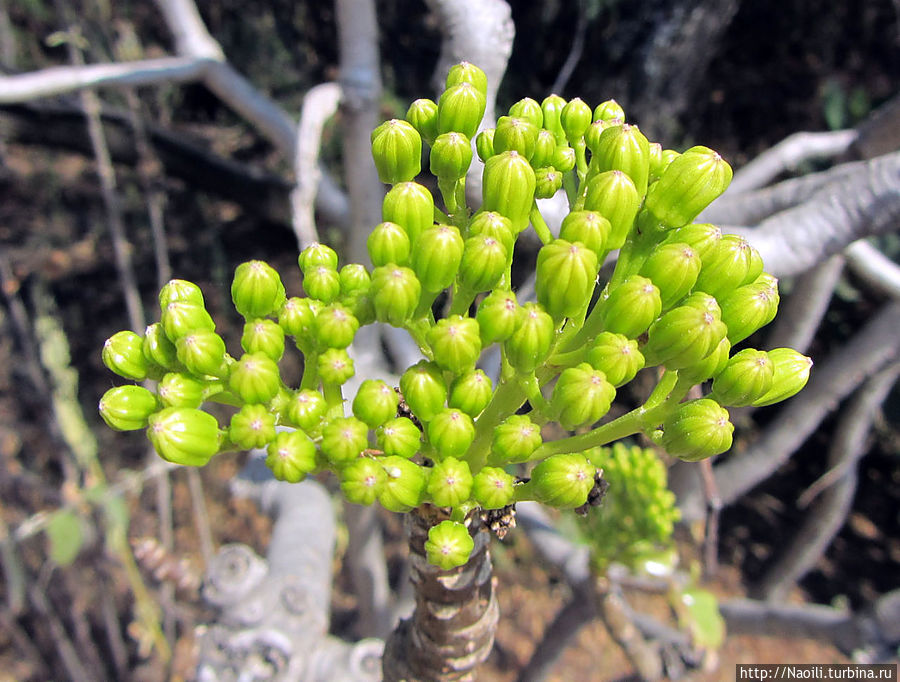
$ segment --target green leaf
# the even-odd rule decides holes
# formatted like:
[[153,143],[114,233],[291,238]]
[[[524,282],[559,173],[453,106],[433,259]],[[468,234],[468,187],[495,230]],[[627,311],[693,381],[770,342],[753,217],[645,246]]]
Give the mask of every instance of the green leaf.
[[50,544],[49,553],[51,559],[60,566],[68,566],[75,560],[82,546],[84,538],[81,521],[77,515],[70,510],[61,510],[53,514],[45,530]]
[[679,610],[681,625],[689,630],[694,644],[703,649],[718,649],[724,640],[725,632],[725,626],[724,621],[719,611],[718,602],[715,596],[709,591],[697,588],[688,588],[681,592],[679,599]]

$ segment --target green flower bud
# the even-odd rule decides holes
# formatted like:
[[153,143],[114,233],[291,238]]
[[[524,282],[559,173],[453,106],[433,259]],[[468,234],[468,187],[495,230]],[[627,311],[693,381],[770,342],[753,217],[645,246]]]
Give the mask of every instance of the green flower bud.
[[562,188],[563,180],[562,173],[551,166],[547,167],[543,167],[535,169],[535,198],[540,199],[547,199],[551,198]]
[[523,462],[527,462],[535,451],[542,443],[541,429],[526,415],[513,415],[508,417],[494,430],[491,449],[490,461],[494,464],[501,464]]
[[649,278],[659,288],[663,310],[667,310],[684,297],[694,286],[701,269],[701,258],[688,244],[674,242],[659,245],[642,265],[639,272],[643,276]]
[[584,139],[585,147],[589,150],[595,148],[599,145],[599,141],[602,134],[606,129],[614,125],[620,125],[624,122],[620,120],[616,120],[615,122],[596,121],[591,124],[585,132]]
[[267,447],[267,455],[265,462],[277,480],[296,483],[301,481],[316,468],[316,447],[306,434],[301,431],[285,431],[277,434],[274,439]]
[[244,326],[241,341],[241,345],[244,351],[250,353],[262,353],[277,361],[283,356],[285,345],[285,332],[279,324],[271,320],[263,318],[249,321]]
[[535,183],[534,171],[524,156],[514,151],[508,151],[493,156],[486,161],[483,176],[482,194],[483,198],[482,209],[486,211],[495,211],[509,218],[514,232],[519,233],[527,227],[534,197]]
[[572,242],[581,242],[597,256],[599,263],[599,258],[607,252],[606,246],[611,229],[610,222],[597,211],[574,211],[567,214],[563,220],[560,231],[560,238]]
[[575,367],[566,368],[560,375],[554,388],[550,403],[552,408],[560,415],[557,420],[566,429],[572,430],[579,426],[593,424],[607,413],[615,396],[615,390],[602,371],[597,370],[587,363],[583,363]]
[[619,170],[627,174],[633,182],[639,196],[643,196],[647,190],[649,171],[649,142],[636,125],[623,124],[608,127],[602,132],[594,145],[590,147],[592,154],[591,165],[600,171],[610,171]]
[[294,338],[299,348],[305,352],[310,352],[315,345],[314,327],[316,314],[322,306],[320,302],[309,298],[292,297],[285,302],[278,314],[278,324],[286,333]]
[[670,163],[663,174],[648,191],[645,203],[646,208],[663,224],[670,227],[678,227],[690,222],[717,197],[722,194],[731,182],[732,170],[729,164],[717,153],[707,147],[697,146],[689,149]]
[[551,94],[542,101],[541,106],[543,117],[543,127],[553,133],[559,141],[565,141],[565,132],[562,127],[561,120],[561,115],[566,103],[563,98],[555,94]]
[[317,432],[321,419],[325,416],[327,409],[327,404],[322,394],[317,391],[309,389],[303,389],[292,395],[285,409],[285,414],[289,423],[308,432]]
[[392,119],[378,126],[371,134],[372,154],[380,181],[389,184],[412,181],[421,171],[421,162],[422,144],[420,135],[414,127],[407,122],[399,119]]
[[147,436],[158,454],[164,459],[176,464],[195,466],[205,465],[218,450],[220,443],[220,435],[218,423],[212,415],[197,409],[168,407],[150,416]]
[[179,338],[193,332],[206,330],[212,332],[215,328],[215,324],[206,309],[196,303],[186,302],[174,302],[167,305],[161,316],[161,324],[167,338],[173,343]]
[[561,172],[565,173],[573,170],[576,165],[576,154],[573,148],[566,146],[558,146],[555,150],[553,154],[551,165]]
[[493,386],[490,378],[480,368],[460,375],[452,382],[449,393],[448,406],[462,411],[474,418],[478,416],[489,403],[493,394]]
[[696,308],[704,312],[709,312],[717,319],[721,320],[721,310],[719,306],[718,301],[714,296],[702,291],[696,291],[681,301],[681,306],[688,306]]
[[223,377],[227,371],[225,343],[219,335],[211,331],[202,330],[193,332],[179,338],[175,343],[178,360],[193,374]]
[[445,181],[455,181],[465,176],[471,163],[473,155],[471,143],[465,135],[457,132],[450,132],[439,135],[434,141],[430,156],[430,169],[432,174],[439,179]]
[[516,326],[513,333],[504,343],[504,348],[510,365],[518,371],[528,373],[533,371],[547,359],[553,339],[555,327],[552,317],[537,304],[527,303],[521,308],[517,317]]
[[439,507],[457,507],[468,500],[472,490],[473,480],[468,464],[453,457],[448,457],[440,461],[436,462],[430,473],[426,490],[433,504]]
[[638,275],[634,275],[627,278],[621,283],[603,296],[597,304],[600,308],[604,330],[624,335],[629,338],[636,338],[645,331],[661,312],[662,307],[660,293],[657,287],[647,278]]
[[450,88],[465,83],[471,84],[484,96],[486,96],[488,83],[486,73],[477,66],[468,61],[462,61],[450,67],[445,83],[445,88]]
[[432,145],[437,136],[438,120],[438,113],[437,104],[432,100],[425,98],[421,98],[412,102],[406,113],[406,120],[414,127],[421,137],[427,144]]
[[483,348],[495,342],[505,341],[513,334],[518,320],[519,308],[515,295],[512,291],[495,290],[482,300],[476,312],[476,320],[478,321]]
[[404,458],[396,456],[390,456],[379,459],[386,474],[385,482],[378,496],[379,503],[387,510],[402,513],[410,511],[422,502],[427,479],[425,471],[416,463]]
[[474,541],[463,524],[448,520],[445,520],[429,529],[428,538],[425,544],[426,557],[429,563],[446,571],[465,565],[474,547]]
[[371,288],[371,277],[367,269],[363,265],[356,263],[351,263],[342,267],[339,273],[339,277],[341,286],[341,297],[349,296],[357,293],[366,294],[370,292]]
[[731,344],[727,338],[720,340],[718,345],[709,355],[698,362],[688,366],[679,370],[679,379],[689,381],[693,384],[698,384],[710,378],[717,376],[724,368],[729,360],[729,355],[731,348]]
[[349,309],[339,303],[332,303],[319,310],[315,318],[314,328],[317,344],[320,348],[346,348],[351,344],[360,324]]
[[182,368],[177,358],[177,352],[174,344],[166,335],[161,323],[153,323],[146,328],[142,343],[142,352],[149,363],[167,370],[176,370]]
[[278,366],[270,357],[260,353],[249,353],[244,355],[230,369],[228,380],[229,389],[244,403],[257,404],[267,403],[277,394],[282,385],[280,373]]
[[631,230],[641,202],[641,197],[631,178],[624,172],[616,170],[599,173],[588,182],[584,206],[585,210],[596,211],[609,220],[611,227],[606,248],[611,249],[621,248]]
[[428,189],[418,183],[410,182],[397,184],[386,194],[382,208],[382,219],[386,222],[392,222],[401,226],[406,232],[413,246],[419,235],[434,224],[434,200]]
[[374,266],[382,266],[392,263],[400,265],[407,265],[409,261],[410,250],[411,246],[409,237],[404,229],[400,225],[390,222],[382,222],[373,229],[367,240],[368,253]]
[[317,371],[323,383],[337,384],[341,385],[354,376],[355,372],[354,362],[350,357],[345,349],[330,348],[318,355],[317,362]]
[[159,302],[161,310],[165,309],[169,303],[176,302],[189,302],[194,303],[200,306],[204,306],[204,299],[199,286],[192,282],[180,279],[172,279],[161,288],[159,295]]
[[514,477],[498,467],[484,467],[474,477],[472,489],[472,498],[485,510],[500,509],[512,503],[514,499]]
[[534,152],[539,128],[525,119],[506,116],[501,116],[497,123],[493,139],[494,155],[509,151],[514,151],[530,160]]
[[511,221],[507,218],[496,212],[488,211],[480,211],[473,216],[469,222],[468,231],[470,237],[475,236],[482,235],[494,238],[502,244],[506,249],[508,253],[512,251],[515,240],[515,234],[513,233]]
[[475,147],[477,155],[482,162],[486,162],[491,157],[495,154],[494,145],[494,140],[495,128],[487,128],[478,133],[475,140]]
[[710,397],[720,404],[735,407],[747,406],[759,399],[771,389],[774,378],[774,364],[766,352],[753,349],[745,349],[734,355],[713,381]]
[[327,304],[333,302],[340,295],[340,278],[339,274],[336,270],[325,265],[317,265],[308,269],[304,275],[303,282],[303,286],[308,296]]
[[434,415],[427,425],[427,432],[429,441],[442,458],[463,455],[474,440],[475,432],[473,420],[470,416],[460,410],[453,408],[446,408]]
[[477,132],[485,111],[486,105],[485,94],[469,82],[462,82],[457,85],[447,88],[441,95],[438,102],[438,133],[460,132],[470,139],[474,138]]
[[595,338],[592,346],[587,355],[587,360],[593,368],[602,372],[609,383],[616,387],[621,386],[631,381],[645,365],[645,358],[638,348],[637,341],[629,339],[624,335],[606,331],[600,334]]
[[316,267],[323,266],[336,271],[338,264],[338,255],[333,249],[321,243],[315,242],[303,250],[298,257],[298,264],[302,272],[306,273]]
[[723,236],[720,228],[712,224],[700,223],[692,223],[670,231],[662,243],[684,243],[690,246],[700,257],[702,262],[710,257],[711,252],[716,249]]
[[396,416],[399,398],[395,390],[384,381],[372,379],[367,379],[362,382],[352,403],[353,414],[373,429]]
[[529,484],[536,500],[549,506],[561,509],[569,509],[584,505],[594,484],[595,468],[582,454],[557,454],[549,457],[538,464],[531,472],[531,480]]
[[244,405],[240,410],[232,416],[228,432],[229,440],[241,449],[247,450],[264,447],[276,439],[275,417],[264,405],[258,405]]
[[354,417],[338,417],[327,423],[322,430],[322,439],[320,443],[320,449],[332,464],[340,464],[345,463],[359,456],[368,445],[368,428],[365,423]]
[[619,103],[614,98],[600,103],[593,111],[593,121],[606,121],[614,119],[618,119],[625,120],[625,112]]
[[[555,135],[548,130],[540,129],[539,128],[534,147],[534,151],[530,160],[531,164],[535,168],[550,166],[555,166],[557,147],[557,143]],[[562,169],[556,168],[562,172],[566,172]],[[564,149],[568,147],[561,147]]]
[[733,425],[729,420],[729,412],[713,400],[705,398],[682,403],[676,410],[663,424],[663,431],[660,441],[661,446],[671,455],[686,461],[699,461],[728,450],[732,443]]
[[481,234],[469,238],[465,241],[463,254],[458,273],[459,283],[463,288],[476,293],[490,290],[499,282],[505,271],[508,259],[508,251],[505,245],[496,238],[485,234]]
[[457,315],[453,315],[447,318],[441,319],[426,333],[426,340],[432,349],[434,362],[440,367],[455,374],[460,374],[473,368],[481,352],[481,346],[478,323],[475,319]]
[[701,269],[696,282],[696,288],[717,297],[724,295],[742,285],[752,283],[762,271],[762,262],[757,251],[742,237],[730,234],[723,236],[716,246],[708,252],[703,260]]
[[375,268],[372,274],[372,300],[377,320],[402,328],[404,323],[410,319],[417,306],[421,292],[421,284],[412,269],[392,264]]
[[381,463],[375,460],[365,457],[361,457],[351,461],[340,469],[341,489],[346,499],[351,503],[363,505],[370,505],[374,503],[383,488],[387,476]]
[[663,152],[661,144],[654,142],[649,144],[649,172],[648,181],[653,182],[661,176],[667,165]]
[[447,387],[440,369],[437,365],[423,360],[408,368],[400,378],[400,387],[402,396],[413,413],[422,423],[427,423],[443,408],[447,397]]
[[158,384],[157,391],[160,402],[166,407],[180,407],[199,408],[205,397],[206,383],[186,374],[173,372],[165,374]]
[[126,385],[113,388],[105,392],[99,403],[99,411],[106,424],[111,428],[118,431],[137,430],[148,426],[148,419],[158,408],[157,398],[149,391],[141,386],[131,385]]
[[810,371],[813,364],[811,359],[790,348],[779,348],[768,351],[768,355],[774,366],[774,374],[772,386],[766,393],[752,403],[753,406],[760,407],[770,405],[788,399],[800,391],[808,381]]
[[722,296],[720,301],[721,313],[721,318],[728,328],[728,339],[732,344],[736,344],[749,336],[759,329],[771,322],[775,317],[780,299],[776,288],[765,283],[759,284],[755,283],[736,288]]
[[281,422],[285,422],[288,408],[294,397],[294,392],[288,389],[286,386],[282,385],[278,392],[265,406],[268,411]]
[[124,378],[136,381],[141,381],[147,377],[149,365],[143,351],[143,339],[133,331],[120,331],[105,341],[101,355],[104,365],[111,371]]
[[543,113],[541,105],[534,99],[526,97],[518,101],[511,106],[508,113],[510,117],[521,118],[527,120],[539,129],[543,126]]
[[279,275],[273,268],[263,261],[256,260],[243,263],[236,268],[231,289],[232,299],[237,311],[247,319],[260,318],[276,313],[281,307],[286,299],[285,290]]
[[397,417],[382,424],[376,431],[376,442],[379,449],[389,456],[396,456],[409,459],[419,451],[421,444],[421,432],[411,419],[404,417]]
[[597,255],[578,241],[574,243],[561,239],[557,239],[541,248],[538,254],[536,269],[536,291],[537,299],[559,324],[564,317],[575,317],[586,309],[591,297],[596,280],[598,269]]
[[463,254],[464,242],[456,226],[442,224],[426,230],[420,235],[412,255],[412,267],[423,289],[428,292],[438,292],[450,286],[455,279]]
[[664,364],[667,369],[679,369],[697,363],[714,351],[726,334],[726,326],[712,313],[687,304],[674,308],[666,313],[649,328],[648,339],[642,350],[649,365]]
[[573,145],[580,139],[585,132],[592,121],[592,113],[590,108],[584,101],[579,98],[574,98],[565,104],[560,115],[560,122],[568,142]]

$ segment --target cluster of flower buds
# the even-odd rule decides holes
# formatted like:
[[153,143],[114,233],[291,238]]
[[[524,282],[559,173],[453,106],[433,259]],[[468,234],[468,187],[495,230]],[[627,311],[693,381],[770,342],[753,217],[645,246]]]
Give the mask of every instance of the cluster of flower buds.
[[[160,292],[161,318],[142,335],[122,331],[108,340],[102,355],[107,366],[128,381],[158,380],[156,393],[135,384],[112,389],[101,399],[100,412],[112,429],[145,429],[162,458],[198,466],[225,449],[266,448],[268,465],[279,480],[298,481],[315,472],[333,471],[348,501],[405,512],[427,503],[450,510],[449,520],[434,527],[426,549],[432,562],[446,569],[465,563],[472,545],[464,520],[470,514],[533,499],[558,508],[580,508],[597,485],[598,463],[592,449],[641,432],[675,456],[693,461],[728,450],[733,432],[726,406],[769,405],[799,392],[807,379],[811,361],[791,349],[730,351],[733,346],[773,319],[778,303],[777,285],[748,241],[692,220],[729,185],[732,169],[715,151],[696,146],[680,154],[649,142],[612,99],[592,109],[580,99],[520,100],[491,128],[482,129],[487,79],[475,65],[454,65],[439,100],[416,100],[403,120],[390,120],[372,131],[372,151],[380,179],[390,185],[383,202],[382,219],[367,240],[372,269],[356,264],[339,265],[335,251],[317,243],[298,256],[305,297],[288,297],[278,273],[261,260],[237,267],[231,291],[235,307],[245,320],[240,355],[230,356],[196,285],[177,279]],[[348,351],[359,328],[376,321],[407,330],[425,358],[405,369],[397,386],[368,377],[353,395],[344,395],[355,366]],[[531,225],[540,239],[534,301],[519,300],[511,287],[516,239]],[[619,389],[648,367],[659,367],[657,388],[644,406],[613,421],[604,420]],[[556,237],[543,220],[536,200],[565,191],[571,208]],[[471,211],[464,185],[475,154],[483,161],[481,207]],[[288,337],[304,356],[302,378],[282,377],[279,365]],[[484,351],[495,343],[503,362],[494,382],[477,366]],[[227,424],[200,408],[207,400],[235,407]],[[541,426],[554,421],[576,435],[544,443]],[[615,249],[619,256],[610,281],[598,284],[599,269]],[[683,403],[689,389],[698,384],[710,385],[707,397]],[[424,142],[434,180],[421,182]]]
[[609,447],[598,447],[587,452],[588,459],[603,472],[603,480],[608,483],[609,491],[600,507],[582,518],[578,526],[593,549],[592,559],[602,571],[609,563],[614,562],[637,568],[639,563],[651,557],[656,560],[670,548],[674,525],[680,518],[674,494],[668,489],[666,465],[653,449],[630,446],[618,442]]

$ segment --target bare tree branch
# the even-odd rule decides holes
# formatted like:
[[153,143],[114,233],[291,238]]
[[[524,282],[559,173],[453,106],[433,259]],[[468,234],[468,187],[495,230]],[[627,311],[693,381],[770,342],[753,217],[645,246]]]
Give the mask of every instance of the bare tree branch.
[[319,168],[318,159],[322,133],[325,123],[336,112],[341,96],[340,86],[335,83],[325,83],[312,88],[305,94],[297,135],[297,147],[295,155],[295,166],[296,188],[291,192],[292,224],[301,251],[318,239],[314,211],[315,199],[322,173]]
[[767,339],[767,348],[789,347],[804,353],[808,349],[831,301],[834,289],[843,271],[844,259],[840,256],[836,255],[799,276],[795,281],[790,295],[780,309]]
[[826,171],[808,174],[797,178],[792,178],[762,189],[735,194],[727,191],[700,214],[698,221],[720,224],[753,225],[779,212],[802,203],[831,182],[840,183],[857,172],[862,172],[865,167],[865,162],[859,161],[839,165]]
[[823,132],[801,132],[791,135],[753,159],[734,174],[733,179],[727,191],[727,195],[738,194],[763,187],[783,172],[795,170],[801,163],[816,159],[833,158],[845,153],[859,136],[855,129]]
[[164,83],[197,81],[203,79],[211,63],[207,58],[189,56],[185,57],[168,57],[130,62],[64,66],[54,67],[16,75],[0,75],[0,104],[18,103],[75,92],[79,90],[102,87],[133,87]]
[[380,220],[384,189],[379,180],[370,151],[370,133],[380,122],[377,108],[382,87],[379,69],[378,30],[374,0],[337,0],[336,4],[340,58],[340,83],[343,93],[343,166],[350,202],[350,228],[346,256],[351,262],[368,263],[366,239],[369,232]]
[[156,3],[173,35],[176,45],[176,50],[179,54],[200,57],[219,62],[224,62],[226,58],[219,44],[209,33],[193,0],[157,0]]
[[900,267],[869,242],[861,240],[849,245],[844,253],[848,264],[855,274],[878,291],[895,299],[900,299]]
[[894,229],[900,216],[900,151],[865,162],[865,171],[846,178],[839,185],[832,183],[813,194],[806,203],[778,213],[752,229],[738,229],[732,230],[746,235],[760,252],[769,271],[779,277],[799,274],[831,255],[840,252],[850,243],[866,236],[880,234]]

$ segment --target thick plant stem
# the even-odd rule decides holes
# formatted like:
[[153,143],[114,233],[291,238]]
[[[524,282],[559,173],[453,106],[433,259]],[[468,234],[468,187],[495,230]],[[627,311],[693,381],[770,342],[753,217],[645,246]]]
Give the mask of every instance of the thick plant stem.
[[424,545],[430,528],[448,517],[442,511],[427,505],[407,515],[406,524],[410,550],[410,573],[416,596],[416,608],[411,618],[401,621],[387,640],[383,660],[383,682],[415,681],[430,682],[450,682],[474,680],[476,667],[486,659],[492,649],[499,615],[499,607],[494,593],[490,552],[490,536],[479,515],[470,516],[465,522],[475,542],[475,547],[467,563],[455,569],[442,570],[427,562]]

